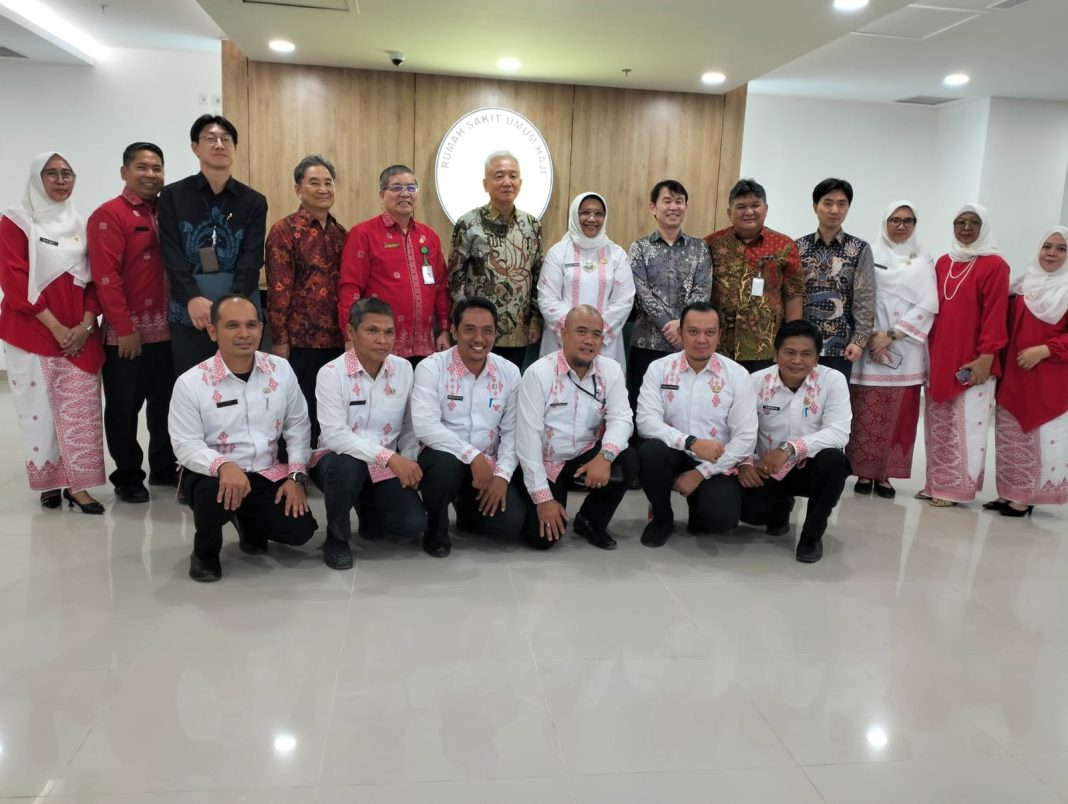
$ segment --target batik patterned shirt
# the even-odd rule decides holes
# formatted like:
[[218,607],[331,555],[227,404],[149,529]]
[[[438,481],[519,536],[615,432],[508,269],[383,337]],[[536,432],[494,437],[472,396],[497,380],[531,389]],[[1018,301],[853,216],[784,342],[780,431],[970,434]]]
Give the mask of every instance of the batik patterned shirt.
[[842,357],[850,342],[864,349],[875,325],[875,284],[873,255],[868,242],[840,230],[828,245],[817,232],[800,238],[797,243],[804,275],[806,293],[804,317],[821,329],[824,337],[823,356]]
[[699,301],[706,302],[710,299],[712,280],[712,266],[708,248],[702,239],[681,232],[673,244],[669,245],[657,231],[634,242],[629,251],[629,259],[634,276],[636,320],[631,342],[632,346],[664,352],[677,351],[663,336],[662,329],[668,322],[679,318],[682,310],[689,303]]

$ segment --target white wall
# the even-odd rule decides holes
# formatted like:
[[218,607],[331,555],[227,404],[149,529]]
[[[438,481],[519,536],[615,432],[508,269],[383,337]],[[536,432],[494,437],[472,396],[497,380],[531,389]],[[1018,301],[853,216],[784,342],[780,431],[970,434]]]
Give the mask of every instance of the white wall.
[[916,204],[922,238],[931,210],[936,187],[932,179],[938,117],[933,109],[749,94],[747,103],[740,175],[757,179],[768,191],[769,213],[766,225],[795,237],[815,231],[817,224],[811,201],[812,188],[829,175],[847,179],[853,185],[855,196],[845,227],[846,231],[869,240],[878,236],[879,221],[887,204],[899,198],[908,198]]
[[934,203],[929,217],[933,224],[922,241],[935,256],[945,253],[951,243],[953,218],[963,204],[983,201],[980,191],[982,168],[987,151],[987,125],[990,107],[990,98],[950,105],[937,111],[936,147],[932,175],[935,185]]

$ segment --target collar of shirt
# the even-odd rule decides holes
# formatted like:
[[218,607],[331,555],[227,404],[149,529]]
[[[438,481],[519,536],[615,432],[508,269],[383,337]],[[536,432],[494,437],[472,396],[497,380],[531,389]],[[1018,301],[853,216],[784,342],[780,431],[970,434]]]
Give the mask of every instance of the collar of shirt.
[[517,219],[518,208],[514,207],[510,215],[506,219],[505,215],[497,210],[492,204],[488,204],[482,208],[484,215],[491,220],[505,222],[509,224],[514,223]]
[[[814,399],[819,394],[822,389],[819,383],[819,370],[816,366],[809,374],[797,390],[804,392],[804,396],[810,399]],[[771,384],[771,392],[777,392],[780,388],[790,394],[796,394],[797,392],[788,388],[782,381],[781,374],[777,369],[773,374],[773,380]]]
[[681,245],[685,245],[687,240],[693,239],[693,236],[685,232],[680,230],[679,234],[674,243],[669,246],[662,236],[659,230],[655,230],[649,237],[649,241],[654,243],[658,241],[671,248]]
[[689,361],[686,357],[684,353],[680,353],[679,358],[680,362],[684,366],[683,371],[692,373],[696,376],[706,371],[716,375],[721,375],[724,373],[722,364],[715,353],[711,357],[707,363],[698,371],[694,371]]
[[[206,176],[201,172],[194,175],[197,188],[202,191],[206,188],[210,191],[214,193],[210,185]],[[237,182],[231,175],[225,183],[221,192],[228,192],[232,195],[237,195]]]
[[[345,353],[345,366],[346,374],[351,377],[356,377],[362,375],[370,377],[369,373],[365,371],[356,354],[354,349],[348,349]],[[380,369],[378,377],[372,379],[376,381],[380,377],[392,378],[395,370],[389,359],[393,356],[388,354]]]
[[120,195],[126,202],[132,206],[148,206],[154,211],[156,207],[156,200],[147,201],[131,191],[128,187],[124,187]]
[[305,222],[310,226],[314,225],[318,225],[325,230],[326,228],[339,225],[333,215],[329,211],[327,214],[327,219],[325,227],[309,212],[301,205],[293,215],[294,219],[298,221]]
[[814,243],[827,246],[829,247],[835,244],[839,245],[843,243],[847,236],[843,228],[840,228],[831,240],[831,244],[826,242],[821,234],[818,230],[811,235]]
[[732,227],[731,232],[732,236],[737,239],[740,244],[745,248],[754,247],[758,246],[764,242],[764,229],[763,226],[759,233],[753,238],[747,241],[745,241]]
[[[217,351],[208,363],[204,381],[211,385],[216,385],[226,377],[234,375],[221,356],[221,352]],[[268,354],[256,350],[253,371],[257,370],[267,375],[273,374],[275,366]]]
[[458,347],[453,346],[450,350],[452,353],[448,361],[447,371],[459,380],[469,376],[476,380],[484,376],[493,379],[497,379],[497,369],[490,355],[487,355],[486,365],[482,373],[476,376],[466,365],[463,361],[459,353]]
[[[395,228],[400,229],[399,225],[388,212],[382,212],[380,215],[381,223],[387,228]],[[413,216],[409,221],[408,232],[418,231],[421,226]]]

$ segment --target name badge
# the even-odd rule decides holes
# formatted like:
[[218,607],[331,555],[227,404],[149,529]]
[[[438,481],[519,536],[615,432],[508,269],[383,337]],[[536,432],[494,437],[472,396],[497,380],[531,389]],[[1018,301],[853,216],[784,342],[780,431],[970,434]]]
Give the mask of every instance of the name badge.
[[576,262],[572,262],[574,263],[564,263],[563,267],[568,268],[579,267],[580,263]]
[[550,407],[553,408],[562,407],[567,406],[568,402],[552,402],[554,403],[550,403]]
[[138,232],[146,232],[150,231],[150,227],[140,226],[135,226],[134,228],[133,226],[133,231]]
[[393,242],[387,242],[383,244],[383,248],[399,248],[401,244]]
[[435,285],[435,280],[432,265],[425,263],[422,266],[422,278],[425,285]]
[[764,288],[764,277],[755,277],[752,281],[751,295],[754,297],[759,297],[763,296]]
[[239,400],[233,398],[232,400],[228,400],[217,402],[216,405],[217,408],[222,408],[230,406],[237,405]]
[[666,390],[679,390],[680,386],[676,384],[661,384],[659,388]]
[[780,411],[781,409],[780,407],[767,405],[761,405],[761,409],[765,411]]
[[58,241],[51,240],[44,237],[39,237],[39,241],[46,244],[54,246],[58,246],[59,245]]
[[463,401],[464,397],[461,395],[447,395],[447,400],[456,401]]
[[349,406],[357,406],[366,405],[367,400],[352,400],[349,402]]

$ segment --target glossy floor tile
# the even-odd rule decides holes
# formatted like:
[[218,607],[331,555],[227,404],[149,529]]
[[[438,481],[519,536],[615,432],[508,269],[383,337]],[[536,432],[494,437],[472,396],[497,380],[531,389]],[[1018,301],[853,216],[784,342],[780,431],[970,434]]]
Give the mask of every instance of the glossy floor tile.
[[[548,554],[483,537],[457,533],[451,558],[431,560],[413,542],[354,540],[355,570],[335,573],[321,564],[321,533],[302,549],[272,547],[267,557],[246,557],[227,534],[221,583],[197,586],[187,578],[192,516],[161,488],[148,506],[124,505],[100,488],[104,517],[41,510],[25,482],[9,391],[0,383],[0,801],[81,804],[334,804],[593,802],[783,802],[1068,802],[1068,512],[1040,508],[1030,519],[1006,519],[980,509],[993,496],[992,481],[977,504],[939,511],[911,497],[920,485],[924,455],[893,501],[855,496],[850,483],[832,518],[823,561],[806,567],[791,555],[805,504],[799,500],[790,535],[774,538],[747,526],[721,538],[689,536],[683,520],[667,545],[654,551],[639,544],[647,506],[640,492],[629,492],[611,528],[621,544],[614,553],[596,550],[571,533]],[[322,498],[311,503],[323,523]]]

